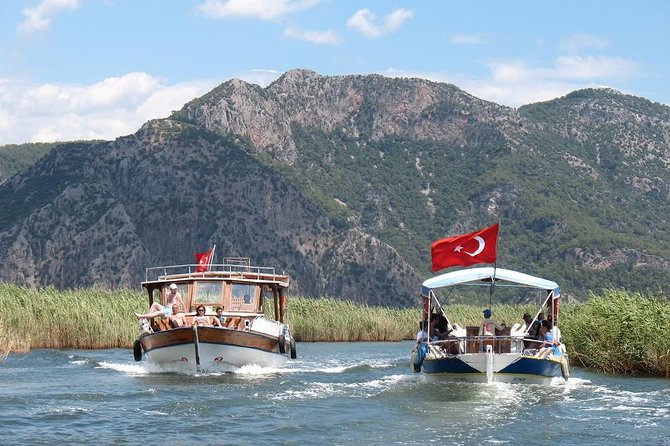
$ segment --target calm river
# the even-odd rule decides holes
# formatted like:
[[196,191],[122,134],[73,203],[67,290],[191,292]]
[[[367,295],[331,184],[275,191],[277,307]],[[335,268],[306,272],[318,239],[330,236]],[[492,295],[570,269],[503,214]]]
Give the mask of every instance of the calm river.
[[355,445],[410,444],[460,445],[489,444],[537,445],[647,445],[670,444],[670,380],[599,375],[575,368],[568,383],[558,380],[550,387],[494,384],[430,383],[410,371],[409,356],[412,342],[395,343],[298,343],[299,358],[280,370],[247,367],[230,372],[184,373],[147,371],[142,363],[134,363],[131,350],[38,350],[25,355],[11,355],[0,366],[0,444],[220,444],[264,446],[274,444],[303,445],[326,444]]

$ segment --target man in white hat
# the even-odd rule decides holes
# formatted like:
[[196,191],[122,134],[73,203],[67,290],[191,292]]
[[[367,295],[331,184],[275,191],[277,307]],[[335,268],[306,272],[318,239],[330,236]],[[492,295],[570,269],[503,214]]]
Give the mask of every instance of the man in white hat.
[[169,291],[166,296],[166,305],[164,306],[154,301],[147,314],[134,313],[138,319],[145,318],[152,318],[160,316],[167,318],[172,314],[172,307],[174,303],[178,304],[180,308],[184,309],[185,307],[182,297],[178,291],[178,286],[173,282],[169,287]]

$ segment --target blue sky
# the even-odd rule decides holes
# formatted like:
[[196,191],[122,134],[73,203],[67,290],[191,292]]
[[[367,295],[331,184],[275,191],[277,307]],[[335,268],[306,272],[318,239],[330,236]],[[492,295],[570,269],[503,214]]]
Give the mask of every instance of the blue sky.
[[109,139],[133,133],[147,120],[169,116],[170,112],[233,77],[266,86],[284,72],[294,68],[309,68],[322,75],[375,74],[398,77],[417,77],[451,83],[480,98],[513,107],[556,98],[579,88],[608,87],[670,106],[670,24],[670,1],[654,0],[634,2],[620,0],[498,1],[379,0],[375,1],[295,0],[8,0],[0,4],[0,144],[59,141],[96,138]]

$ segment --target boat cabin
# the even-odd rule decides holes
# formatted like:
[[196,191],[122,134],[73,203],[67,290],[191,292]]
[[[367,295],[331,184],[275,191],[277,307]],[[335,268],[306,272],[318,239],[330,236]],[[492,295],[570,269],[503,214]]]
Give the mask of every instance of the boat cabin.
[[[156,301],[165,307],[168,303],[168,298],[171,292],[170,288],[173,283],[184,304],[183,310],[190,325],[196,315],[196,308],[202,304],[205,308],[205,316],[215,316],[217,307],[223,307],[224,327],[242,330],[249,327],[254,318],[265,314],[265,302],[273,302],[273,307],[268,315],[283,324],[286,310],[286,294],[289,284],[289,279],[287,275],[275,273],[274,268],[251,266],[249,258],[225,258],[224,263],[211,265],[209,271],[197,271],[199,265],[182,265],[148,268],[146,274],[146,279],[141,285],[148,291],[149,307]],[[157,330],[166,329],[162,326],[161,318],[154,318],[152,329]]]

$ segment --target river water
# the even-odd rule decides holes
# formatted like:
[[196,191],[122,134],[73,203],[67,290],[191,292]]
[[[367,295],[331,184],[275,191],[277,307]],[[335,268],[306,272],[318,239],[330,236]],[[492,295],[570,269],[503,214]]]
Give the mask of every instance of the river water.
[[569,382],[557,378],[551,386],[430,382],[410,371],[409,355],[413,342],[394,343],[298,343],[298,358],[282,369],[242,368],[238,370],[201,372],[147,370],[144,363],[134,363],[131,350],[37,350],[25,355],[11,355],[0,366],[0,444],[168,444],[301,445],[324,444],[470,445],[475,444],[553,445],[670,444],[670,379],[607,376],[574,368]]

